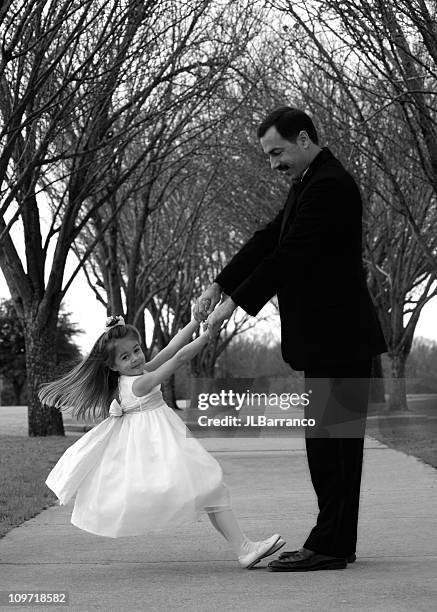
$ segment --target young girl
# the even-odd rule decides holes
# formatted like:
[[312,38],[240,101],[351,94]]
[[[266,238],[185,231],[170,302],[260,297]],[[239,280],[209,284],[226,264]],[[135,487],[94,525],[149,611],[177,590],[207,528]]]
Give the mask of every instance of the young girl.
[[73,408],[73,415],[79,417],[106,418],[69,447],[49,474],[46,482],[64,506],[76,494],[71,523],[79,528],[98,535],[112,537],[141,535],[149,531],[173,527],[197,519],[201,510],[206,511],[212,524],[232,546],[242,567],[251,568],[263,558],[279,550],[286,543],[276,534],[264,541],[252,542],[242,532],[230,506],[230,496],[219,464],[190,433],[181,419],[163,401],[159,384],[199,352],[209,339],[207,332],[190,342],[200,323],[193,320],[172,339],[168,345],[147,364],[141,348],[139,331],[118,316],[107,319],[105,330],[93,347],[89,356],[60,380],[43,385],[39,394],[42,402],[62,409]]

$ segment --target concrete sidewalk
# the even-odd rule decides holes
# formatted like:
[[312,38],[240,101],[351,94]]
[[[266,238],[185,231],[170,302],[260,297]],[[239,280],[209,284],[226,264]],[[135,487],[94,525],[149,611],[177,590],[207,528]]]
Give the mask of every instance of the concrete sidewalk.
[[[358,561],[344,570],[293,574],[267,572],[267,558],[253,571],[241,570],[225,541],[213,529],[205,515],[198,523],[177,531],[135,538],[107,539],[85,533],[70,525],[71,504],[65,507],[54,506],[10,532],[0,542],[0,590],[31,591],[69,591],[71,611],[91,610],[164,612],[189,611],[215,612],[240,611],[244,612],[306,610],[313,612],[337,610],[384,612],[436,610],[437,597],[437,471],[419,461],[368,439],[366,443],[358,555]],[[286,549],[294,549],[302,544],[316,517],[316,504],[309,477],[302,439],[281,438],[229,439],[210,438],[201,441],[220,461],[232,493],[234,509],[249,537],[260,540],[278,531],[287,539]],[[50,610],[56,606],[35,606],[27,609]]]

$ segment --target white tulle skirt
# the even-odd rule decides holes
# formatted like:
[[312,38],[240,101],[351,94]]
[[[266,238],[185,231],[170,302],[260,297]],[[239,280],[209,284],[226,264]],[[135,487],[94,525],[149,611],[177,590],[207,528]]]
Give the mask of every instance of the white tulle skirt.
[[99,535],[109,537],[132,536],[176,526],[198,519],[200,511],[211,512],[230,508],[230,496],[219,464],[190,433],[179,417],[162,401],[141,412],[126,413],[121,417],[109,417],[85,434],[64,453],[47,478],[46,483],[64,505],[76,494],[71,523],[81,529]]

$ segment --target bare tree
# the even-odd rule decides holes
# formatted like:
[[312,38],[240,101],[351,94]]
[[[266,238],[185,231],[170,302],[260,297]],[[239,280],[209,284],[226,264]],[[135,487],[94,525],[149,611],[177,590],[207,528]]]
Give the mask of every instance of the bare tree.
[[[272,2],[283,15],[277,45],[283,49],[283,60],[275,63],[277,88],[282,102],[291,96],[297,105],[308,109],[320,124],[323,142],[329,145],[355,175],[363,191],[365,207],[365,252],[370,286],[385,332],[391,360],[393,381],[390,408],[405,408],[405,361],[410,349],[417,320],[424,305],[434,295],[437,255],[434,226],[436,221],[435,186],[431,168],[432,155],[429,128],[435,121],[435,70],[434,41],[425,47],[420,41],[426,39],[431,23],[425,19],[428,8],[417,3],[408,10],[405,2],[396,10],[381,2],[334,2],[296,3]],[[411,75],[422,69],[422,63],[426,64],[428,72],[419,90]],[[407,72],[406,53],[411,55]]]
[[[376,115],[370,124],[373,134],[371,141],[366,135],[350,135],[344,128],[350,118],[347,110],[342,110],[341,97],[331,96],[329,101],[326,96],[326,82],[323,78],[311,91],[304,91],[306,103],[320,119],[326,139],[334,144],[334,148],[340,158],[345,159],[355,175],[363,193],[365,218],[364,230],[364,250],[369,284],[389,348],[388,352],[391,362],[391,389],[389,403],[390,409],[406,409],[405,364],[410,351],[417,322],[424,305],[435,295],[433,271],[417,237],[417,231],[427,236],[427,248],[432,253],[437,252],[437,242],[433,229],[437,221],[437,212],[433,190],[426,178],[415,154],[414,144],[398,110],[392,108],[389,115]],[[329,104],[336,110],[334,121],[326,109]],[[414,211],[414,226],[410,221],[407,211]],[[378,151],[384,151],[384,156],[379,155]],[[342,139],[337,138],[340,131]]]
[[[25,331],[29,394],[29,435],[63,434],[62,419],[58,411],[41,407],[36,395],[40,382],[48,379],[53,370],[54,336],[60,304],[72,281],[98,242],[98,236],[88,245],[70,278],[64,279],[66,259],[74,243],[103,205],[110,202],[112,214],[102,222],[108,226],[125,202],[115,196],[126,184],[126,197],[138,186],[136,171],[148,156],[149,148],[127,156],[128,145],[141,133],[156,124],[165,124],[165,116],[181,107],[198,81],[213,79],[217,66],[227,62],[226,55],[209,57],[212,46],[205,24],[220,18],[220,5],[204,0],[182,3],[172,0],[157,2],[133,0],[34,1],[4,3],[0,12],[0,28],[2,39],[2,59],[0,65],[0,110],[2,119],[0,165],[2,219],[0,223],[0,264]],[[23,225],[25,264],[10,233],[17,221]],[[54,250],[51,266],[48,257],[49,248]],[[175,88],[178,96],[168,96],[169,90]],[[233,12],[237,12],[238,2],[232,2]]]
[[[227,61],[217,68],[212,79],[200,81],[177,113],[166,115],[164,123],[157,122],[135,139],[124,153],[131,156],[137,149],[149,151],[130,182],[132,188],[127,196],[123,189],[95,213],[89,226],[85,228],[74,247],[80,258],[97,236],[99,242],[85,265],[88,280],[97,297],[109,312],[124,312],[127,320],[137,326],[144,336],[144,309],[149,310],[155,323],[155,332],[148,347],[149,352],[163,345],[190,315],[190,302],[203,285],[212,281],[204,263],[215,253],[230,257],[247,234],[262,219],[267,219],[270,208],[265,206],[267,186],[253,185],[253,159],[242,155],[242,141],[237,144],[234,131],[244,132],[249,102],[256,98],[258,67],[247,51],[252,41],[259,36],[260,22],[253,6],[247,4],[243,19],[228,15],[229,4],[222,19],[228,24],[217,48],[217,66],[225,48]],[[124,201],[123,208],[112,223],[112,211],[118,207],[116,199]],[[178,91],[173,89],[168,92],[168,100],[173,100]],[[251,147],[254,143],[254,128],[251,134]],[[211,232],[211,221],[214,225],[215,237]]]
[[[389,408],[393,410],[406,410],[406,361],[411,350],[415,329],[421,312],[426,303],[437,294],[437,288],[430,273],[428,261],[424,259],[410,226],[404,215],[397,213],[387,201],[383,182],[380,178],[378,189],[374,192],[367,219],[367,256],[366,260],[373,284],[373,293],[389,349],[388,353],[391,361],[391,383]],[[429,188],[420,190],[414,185],[405,186],[406,194],[416,202],[416,217],[418,224],[424,227],[432,220],[435,226],[435,208],[431,209],[427,204],[433,196]]]
[[[335,126],[339,125],[339,115],[348,115],[337,135],[339,141],[348,134],[356,141],[367,141],[367,147],[390,178],[397,206],[401,206],[433,275],[437,278],[437,255],[428,245],[429,237],[416,223],[414,209],[404,196],[393,165],[392,151],[388,155],[375,127],[375,119],[387,120],[394,112],[399,119],[403,135],[408,132],[414,155],[420,164],[421,174],[436,196],[437,176],[437,126],[436,122],[437,46],[435,32],[436,5],[418,1],[409,2],[402,0],[394,6],[381,0],[373,1],[346,0],[340,3],[329,0],[317,0],[311,3],[286,0],[272,0],[269,5],[274,6],[283,19],[282,44],[288,58],[293,60],[293,70],[287,72],[309,92],[321,77],[327,89],[321,107],[330,114]],[[395,160],[401,159],[404,153],[401,144]]]
[[[135,34],[134,15],[136,8],[133,2],[122,8],[118,2],[84,3],[79,4],[68,1],[60,3],[35,1],[23,3],[11,2],[4,6],[1,15],[3,59],[0,69],[2,122],[0,164],[2,219],[0,223],[0,263],[25,332],[29,409],[29,435],[63,434],[62,417],[56,410],[42,409],[37,398],[38,385],[53,370],[54,338],[59,308],[66,289],[62,287],[65,263],[70,244],[88,218],[89,211],[84,204],[92,191],[92,161],[96,160],[106,133],[104,125],[107,120],[109,102],[116,89],[117,79]],[[68,188],[48,231],[47,237],[43,239],[41,204],[44,185],[56,180],[57,171],[69,175]],[[84,119],[77,149],[60,152],[61,133],[80,101]],[[21,260],[10,233],[13,226],[19,219],[23,225],[26,266]],[[57,237],[51,270],[46,282],[45,271],[49,241],[53,236]],[[114,38],[119,42],[114,51]]]

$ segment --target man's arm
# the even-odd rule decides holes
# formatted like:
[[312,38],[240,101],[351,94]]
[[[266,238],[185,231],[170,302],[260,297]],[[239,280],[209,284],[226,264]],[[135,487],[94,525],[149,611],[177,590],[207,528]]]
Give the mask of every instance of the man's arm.
[[[295,219],[277,248],[261,260],[256,267],[230,295],[234,303],[242,307],[248,314],[256,315],[259,311],[297,271],[301,274],[307,269],[312,269],[323,256],[333,239],[335,232],[340,233],[343,222],[352,214],[356,214],[352,202],[347,206],[347,198],[338,198],[338,190],[342,187],[334,177],[327,177],[308,187],[299,205]],[[339,234],[336,239],[342,239]]]
[[221,288],[225,294],[230,295],[234,289],[236,289],[246,277],[250,275],[263,258],[273,251],[277,244],[279,237],[282,220],[285,206],[283,207],[273,220],[260,230],[256,231],[253,235],[240,249],[237,253],[217,276],[214,280]]
[[193,315],[197,321],[205,320],[212,312],[222,297],[227,298],[230,293],[251,273],[264,256],[273,250],[278,240],[281,226],[284,209],[284,207],[272,221],[268,223],[265,227],[255,233],[248,242],[244,245],[219,274],[214,281],[201,295],[197,300],[194,308]]

